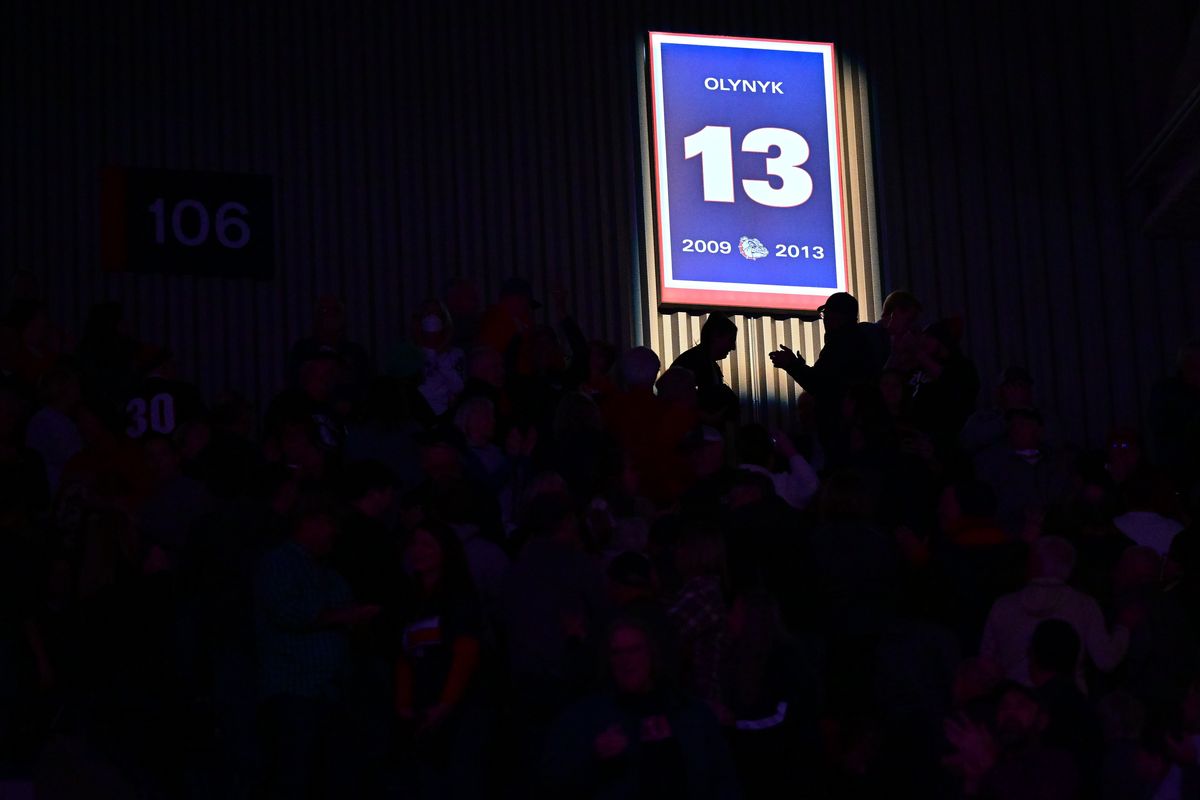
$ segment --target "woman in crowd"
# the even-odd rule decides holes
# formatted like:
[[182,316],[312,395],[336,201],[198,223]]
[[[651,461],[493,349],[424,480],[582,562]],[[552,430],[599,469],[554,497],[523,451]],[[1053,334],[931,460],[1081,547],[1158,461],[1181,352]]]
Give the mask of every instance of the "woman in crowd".
[[477,678],[481,657],[481,624],[477,600],[462,545],[451,528],[426,520],[406,537],[402,551],[407,579],[393,611],[399,636],[395,675],[395,708],[405,736],[411,743],[408,785],[414,778],[420,797],[478,797],[480,770],[460,768],[481,752],[486,735],[478,693]]

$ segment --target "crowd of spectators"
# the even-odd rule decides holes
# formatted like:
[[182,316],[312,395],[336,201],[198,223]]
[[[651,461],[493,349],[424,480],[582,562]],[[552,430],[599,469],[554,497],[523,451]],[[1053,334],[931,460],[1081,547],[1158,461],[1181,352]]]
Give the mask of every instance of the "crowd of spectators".
[[1200,792],[1200,537],[1195,526],[1200,468],[1200,343],[1181,348],[1177,373],[1159,381],[1145,426],[1121,420],[1101,451],[1066,441],[1021,364],[1005,369],[987,402],[956,320],[926,321],[916,296],[893,292],[878,323],[862,322],[856,298],[839,292],[821,310],[825,346],[812,364],[787,348],[763,355],[803,388],[793,424],[777,431],[749,421],[720,369],[739,332],[730,318],[709,314],[697,345],[667,365],[652,350],[587,339],[560,291],[541,310],[527,281],[510,279],[490,307],[466,279],[420,307],[401,346],[375,355],[346,337],[347,310],[335,296],[317,299],[312,334],[290,347],[286,386],[260,413],[234,391],[192,385],[176,373],[171,352],[137,340],[119,304],[96,305],[73,342],[31,292],[14,300],[0,332],[0,592],[0,779],[33,781],[43,797],[402,798],[1081,798],[1189,798]]

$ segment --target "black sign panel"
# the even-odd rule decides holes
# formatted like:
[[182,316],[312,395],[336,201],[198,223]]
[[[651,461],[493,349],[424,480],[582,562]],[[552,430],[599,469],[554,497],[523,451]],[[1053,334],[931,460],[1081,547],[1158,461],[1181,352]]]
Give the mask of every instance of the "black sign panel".
[[154,169],[106,168],[102,177],[102,262],[106,270],[269,279],[274,273],[273,180],[267,176]]

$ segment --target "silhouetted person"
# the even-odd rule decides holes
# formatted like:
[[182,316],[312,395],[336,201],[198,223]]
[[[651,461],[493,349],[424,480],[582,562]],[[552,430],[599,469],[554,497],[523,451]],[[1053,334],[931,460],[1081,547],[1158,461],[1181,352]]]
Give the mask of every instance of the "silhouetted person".
[[839,292],[831,295],[818,310],[824,327],[824,345],[816,362],[810,366],[797,354],[785,346],[769,354],[773,365],[787,372],[803,388],[815,398],[817,424],[828,465],[844,464],[848,453],[847,433],[842,417],[842,404],[847,392],[852,386],[877,384],[881,367],[876,356],[876,349],[869,337],[858,324],[859,309],[857,300],[849,293]]
[[702,391],[724,384],[724,377],[719,362],[728,356],[734,349],[738,332],[735,323],[727,317],[714,312],[709,315],[700,331],[700,343],[683,353],[672,363],[671,368],[681,367],[691,371],[698,391]]

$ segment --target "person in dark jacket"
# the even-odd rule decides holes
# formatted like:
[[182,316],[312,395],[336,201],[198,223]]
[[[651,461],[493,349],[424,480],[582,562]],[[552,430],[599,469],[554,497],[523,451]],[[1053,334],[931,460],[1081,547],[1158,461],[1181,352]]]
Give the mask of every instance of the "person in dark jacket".
[[723,373],[718,362],[726,358],[735,347],[738,330],[734,322],[727,317],[713,312],[708,317],[701,329],[699,344],[680,355],[672,364],[671,368],[682,367],[688,369],[694,376],[697,389],[702,392],[724,384]]
[[548,796],[568,798],[707,798],[723,800],[740,796],[733,762],[717,721],[703,703],[666,689],[651,636],[640,623],[625,621],[614,624],[607,641],[612,690],[589,698],[572,707],[556,724],[543,757],[542,776]]
[[877,349],[870,336],[858,324],[858,301],[847,292],[833,293],[818,310],[825,329],[825,343],[815,363],[808,365],[803,358],[784,345],[770,354],[772,365],[788,373],[807,392],[813,395],[816,402],[817,425],[829,466],[844,465],[848,451],[847,433],[842,418],[842,404],[848,390],[857,385],[878,385],[880,366]]

